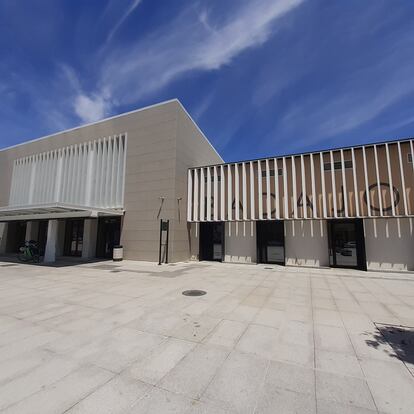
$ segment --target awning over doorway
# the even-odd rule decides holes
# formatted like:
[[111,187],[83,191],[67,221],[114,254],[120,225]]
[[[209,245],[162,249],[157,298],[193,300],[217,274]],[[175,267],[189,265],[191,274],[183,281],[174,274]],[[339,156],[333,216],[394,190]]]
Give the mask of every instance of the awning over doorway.
[[121,216],[125,213],[123,209],[110,209],[79,206],[61,203],[54,203],[50,204],[33,205],[19,206],[14,206],[0,207],[0,222],[16,221],[23,220],[42,220],[66,218],[96,218],[104,216]]

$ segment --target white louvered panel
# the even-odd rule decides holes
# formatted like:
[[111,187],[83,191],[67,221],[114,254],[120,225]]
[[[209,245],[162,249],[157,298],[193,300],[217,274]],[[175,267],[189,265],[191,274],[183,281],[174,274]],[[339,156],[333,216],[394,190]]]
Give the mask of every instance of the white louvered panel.
[[383,209],[382,198],[380,181],[379,168],[378,160],[377,147],[376,145],[373,146],[374,150],[374,156],[375,166],[377,185],[378,200],[379,204],[380,216],[383,216]]
[[293,204],[293,210],[294,218],[296,219],[298,218],[297,203],[297,193],[296,176],[296,172],[295,159],[293,155],[291,158],[292,182],[292,186]]
[[275,211],[276,219],[280,219],[280,203],[279,184],[279,175],[278,171],[279,171],[278,167],[278,163],[276,158],[274,158],[274,163],[275,177],[274,175],[275,180],[274,185],[275,183]]
[[255,211],[255,201],[256,197],[255,196],[254,177],[254,171],[253,162],[250,162],[250,210],[250,219],[252,220],[256,220]]
[[123,203],[125,168],[125,155],[126,135],[108,139],[105,144],[101,141],[93,141],[34,155],[20,159],[14,161],[9,202],[9,206],[23,206],[61,202],[76,205],[94,207],[122,208]]
[[235,194],[235,218],[237,221],[240,220],[240,185],[239,168],[239,164],[236,163],[234,166],[235,172],[235,190],[234,188]]
[[356,216],[358,217],[360,216],[359,201],[359,196],[357,184],[357,175],[355,159],[355,153],[354,148],[351,148],[352,161],[353,173],[353,179],[354,187]]
[[390,191],[391,205],[392,211],[392,215],[395,216],[395,209],[393,197],[393,182],[392,178],[391,165],[389,152],[389,148],[388,144],[385,144],[386,156],[387,165],[387,169],[389,181]]
[[218,178],[217,167],[215,166],[214,165],[213,170],[214,187],[213,194],[213,217],[214,221],[218,221]]
[[262,220],[263,218],[263,199],[262,180],[263,180],[262,176],[261,161],[259,161],[257,162],[258,168],[257,166],[258,172],[258,190],[257,188],[258,196],[258,202],[259,216],[259,220]]
[[333,201],[334,217],[337,218],[337,207],[336,190],[335,173],[334,162],[333,151],[330,151],[331,172],[332,194]]
[[246,164],[242,162],[242,200],[243,210],[242,208],[243,216],[243,220],[246,221],[247,219],[247,183],[246,168]]
[[322,152],[320,152],[320,171],[321,177],[322,197],[323,217],[326,218],[328,217],[327,212],[327,207],[326,192],[325,181],[324,162],[324,157]]
[[304,157],[305,156],[301,155],[301,173],[302,193],[302,210],[303,218],[307,219],[307,199],[306,184],[305,165],[304,161]]
[[204,168],[201,168],[200,171],[200,221],[205,221],[205,208],[206,204],[205,197],[205,175]]
[[228,209],[227,216],[227,220],[232,220],[232,178],[231,167],[229,164],[227,167],[227,177],[228,183],[227,190],[228,188],[227,197],[227,211]]
[[313,208],[313,218],[317,218],[318,216],[317,211],[316,192],[315,172],[314,165],[314,160],[312,152],[310,155],[311,180],[312,202]]
[[367,210],[369,218],[372,215],[371,210],[371,204],[369,187],[368,178],[368,171],[367,166],[366,151],[365,146],[362,147],[363,157],[364,170],[365,184],[366,199],[367,205]]
[[224,167],[222,164],[220,167],[220,217],[222,221],[225,221],[225,178]]
[[187,221],[190,222],[192,221],[192,203],[193,189],[192,176],[193,172],[190,170],[188,170],[187,189]]
[[283,189],[284,195],[283,193],[284,201],[284,218],[287,219],[289,218],[288,207],[288,200],[289,194],[288,196],[287,176],[287,172],[286,159],[287,158],[283,157]]
[[212,198],[211,183],[212,182],[211,177],[211,169],[209,166],[206,170],[207,184],[207,192],[206,207],[207,217],[207,221],[211,221],[211,202]]
[[[406,190],[404,173],[402,157],[401,148],[400,142],[397,142],[398,153],[399,159],[399,163],[401,179],[403,197],[404,209],[404,214],[407,215],[408,213],[408,208]],[[392,185],[390,189],[391,195],[392,204],[394,207],[393,194],[393,190]]]
[[345,217],[349,217],[348,212],[348,197],[346,179],[345,166],[343,150],[342,149],[340,150],[341,162],[342,177],[343,187],[343,193],[344,209]]
[[193,211],[193,215],[194,221],[198,221],[199,219],[198,209],[199,205],[199,169],[195,169],[194,172],[194,198]]
[[270,172],[269,161],[267,158],[265,162],[266,174],[266,205],[267,219],[271,219],[271,200],[270,181]]

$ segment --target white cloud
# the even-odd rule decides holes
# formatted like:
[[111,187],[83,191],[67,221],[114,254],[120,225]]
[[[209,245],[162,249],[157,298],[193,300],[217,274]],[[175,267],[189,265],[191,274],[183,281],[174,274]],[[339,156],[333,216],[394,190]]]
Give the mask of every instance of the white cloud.
[[174,19],[168,26],[159,29],[133,44],[123,46],[110,52],[104,64],[100,83],[101,89],[109,92],[113,98],[122,103],[129,104],[150,93],[155,92],[185,73],[196,70],[203,71],[215,70],[230,63],[234,58],[247,49],[263,44],[275,31],[275,21],[301,4],[305,0],[251,0],[235,7],[217,22],[211,21],[210,14],[204,12],[198,13],[194,6],[188,8]]
[[108,103],[102,96],[89,97],[83,94],[80,94],[75,98],[74,107],[76,113],[83,122],[91,122],[102,119],[104,118],[107,112]]
[[125,21],[134,11],[140,4],[143,0],[133,0],[129,8],[128,8],[117,22],[109,33],[106,42],[110,42],[113,37]]

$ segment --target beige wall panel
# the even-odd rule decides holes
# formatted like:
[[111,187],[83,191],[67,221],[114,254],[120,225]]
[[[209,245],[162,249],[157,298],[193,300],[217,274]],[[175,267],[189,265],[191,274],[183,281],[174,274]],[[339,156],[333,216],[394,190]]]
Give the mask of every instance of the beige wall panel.
[[325,220],[290,220],[285,222],[285,259],[286,265],[293,265],[314,267],[327,266],[329,265],[327,228]]
[[364,219],[366,257],[368,270],[392,270],[396,271],[409,270],[414,270],[414,257],[413,218],[388,218],[386,219]]
[[[248,222],[229,222],[225,223],[225,262],[242,263],[256,263],[256,227],[254,222],[246,221]],[[229,226],[231,226],[231,231],[229,231]]]

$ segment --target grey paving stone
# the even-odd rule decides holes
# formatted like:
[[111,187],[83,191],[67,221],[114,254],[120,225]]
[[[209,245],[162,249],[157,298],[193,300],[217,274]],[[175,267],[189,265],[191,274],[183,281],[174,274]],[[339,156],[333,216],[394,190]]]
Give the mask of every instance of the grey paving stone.
[[340,353],[342,352],[334,352],[316,349],[315,355],[315,359],[316,369],[337,374],[347,376],[352,376],[356,377],[363,378],[363,373],[361,369],[359,361],[355,355]]
[[376,408],[369,389],[365,380],[357,378],[338,375],[320,371],[316,371],[316,395],[318,400],[322,400],[331,401],[339,404],[371,409],[375,410]]
[[4,413],[11,414],[30,414],[37,413],[48,414],[63,413],[91,392],[102,384],[108,381],[114,374],[94,366],[84,366],[74,371],[73,371],[55,383],[47,386],[40,391],[4,410]]
[[233,348],[246,329],[247,328],[247,324],[241,322],[226,320],[222,320],[216,327],[213,332],[204,339],[204,342],[211,345],[216,345],[225,347],[229,348]]
[[83,399],[66,412],[68,414],[118,414],[128,412],[137,402],[141,398],[150,390],[150,386],[132,378],[127,374],[123,374],[117,375]]
[[264,392],[259,400],[256,408],[254,412],[256,414],[272,414],[276,413],[291,414],[311,414],[316,413],[316,401],[314,395],[296,393],[291,391],[275,388],[267,389],[266,386]]
[[239,413],[251,413],[255,407],[263,384],[268,364],[266,360],[254,356],[233,351],[228,358],[222,365],[219,371],[210,384],[203,395],[202,399],[206,399],[223,403],[226,409],[233,410]]
[[159,383],[159,387],[163,388],[176,393],[184,394],[191,398],[199,398],[227,357],[229,351],[223,348],[209,345],[200,344],[185,356]]
[[254,354],[261,357],[269,359],[273,359],[276,355],[277,350],[276,346],[279,338],[279,331],[274,328],[258,325],[251,324],[244,333],[237,344],[236,349],[242,352]]
[[128,372],[132,377],[153,385],[154,385],[159,381],[170,371],[175,367],[177,363],[187,355],[196,345],[195,343],[176,339],[174,338],[170,338],[154,348],[150,354],[145,358],[131,365],[127,368]]

